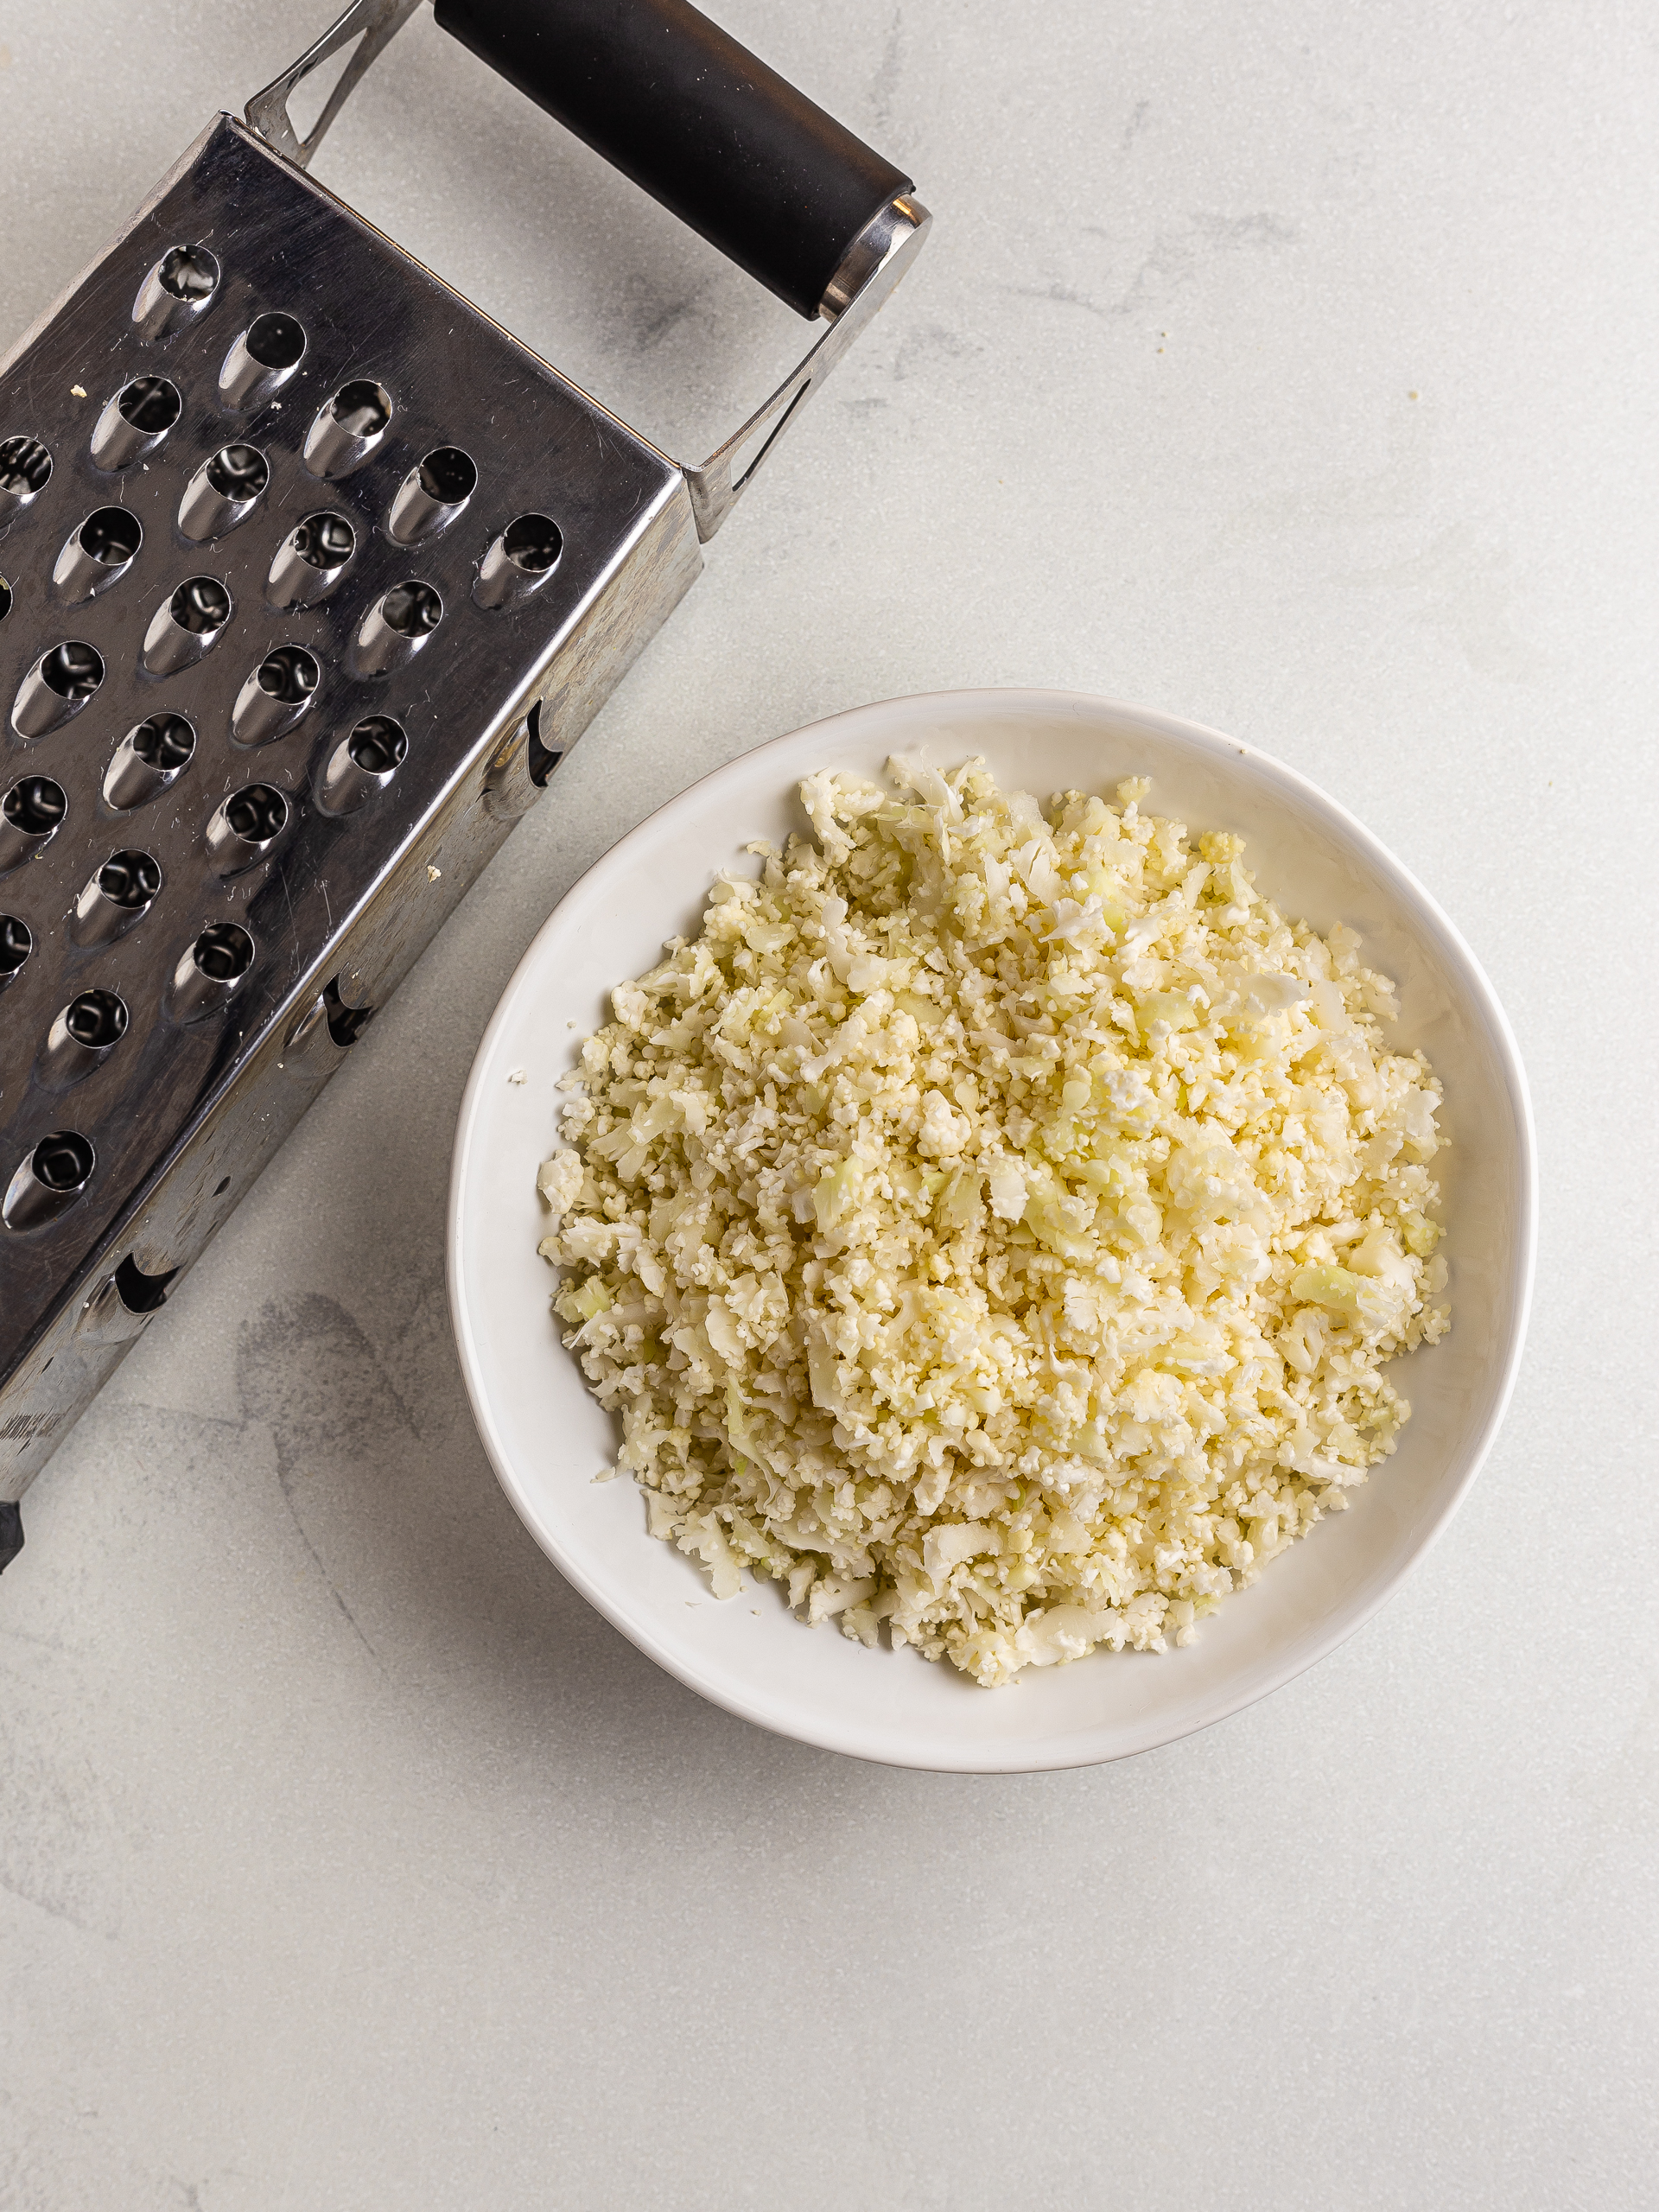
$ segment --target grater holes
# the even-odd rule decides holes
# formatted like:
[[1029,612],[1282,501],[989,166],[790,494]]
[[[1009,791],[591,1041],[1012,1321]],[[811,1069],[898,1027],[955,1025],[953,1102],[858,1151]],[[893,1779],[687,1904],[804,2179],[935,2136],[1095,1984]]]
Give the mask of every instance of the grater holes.
[[327,1028],[333,1042],[342,1050],[347,1049],[357,1041],[373,1018],[377,1009],[372,1007],[353,1007],[346,1004],[341,998],[338,976],[330,980],[322,995]]
[[334,570],[349,560],[354,549],[355,534],[350,524],[338,514],[321,514],[307,518],[295,535],[295,550],[305,563],[321,572]]
[[71,932],[76,943],[83,946],[112,942],[142,920],[162,887],[164,878],[160,864],[148,852],[129,849],[112,853],[79,893],[71,920]]
[[181,775],[194,756],[197,736],[192,725],[184,716],[165,712],[150,717],[136,727],[116,749],[104,779],[103,795],[106,804],[117,811],[128,811],[156,798]]
[[186,486],[178,512],[178,526],[184,536],[198,543],[222,537],[245,521],[268,487],[271,470],[265,454],[258,448],[241,442],[223,446],[199,467]]
[[116,406],[124,422],[147,437],[159,436],[173,428],[181,416],[182,402],[176,386],[168,379],[154,374],[130,381],[117,397]]
[[245,747],[272,741],[293,728],[309,709],[320,682],[321,668],[315,658],[302,647],[287,644],[273,650],[249,677],[238,696],[232,715],[232,741]]
[[215,256],[201,246],[183,246],[173,248],[158,265],[159,283],[170,296],[184,304],[200,306],[210,298],[219,282],[219,266]]
[[53,472],[51,451],[42,442],[27,435],[16,435],[0,441],[0,524],[8,522],[29,505],[45,487]]
[[101,896],[126,911],[143,911],[162,888],[162,876],[159,865],[149,854],[135,851],[121,851],[112,855],[96,878]]
[[242,788],[222,803],[209,820],[205,840],[210,864],[219,875],[227,877],[244,872],[267,856],[288,826],[292,810],[287,797],[272,785],[257,784]]
[[43,681],[54,694],[67,702],[82,702],[94,694],[104,678],[104,664],[96,649],[82,641],[67,641],[46,654],[40,665]]
[[315,779],[315,794],[320,809],[335,817],[353,811],[388,786],[407,754],[410,744],[403,726],[391,716],[372,715],[359,721],[327,759]]
[[292,376],[307,350],[307,334],[297,319],[283,312],[266,312],[255,319],[233,343],[219,372],[219,388],[221,402],[228,407],[245,411],[270,398]]
[[169,250],[147,271],[134,303],[131,318],[140,337],[157,340],[198,317],[209,307],[219,284],[220,270],[217,257],[206,247],[198,244],[179,244]]
[[395,633],[409,640],[424,639],[439,624],[442,613],[442,599],[435,588],[419,582],[408,582],[389,589],[380,602],[381,617]]
[[119,581],[143,545],[143,531],[137,517],[124,507],[107,506],[94,511],[69,537],[60,551],[53,571],[53,587],[60,599],[71,602],[93,598]]
[[408,739],[401,726],[391,718],[376,716],[359,723],[346,741],[347,754],[354,765],[366,773],[384,776],[394,772],[407,755]]
[[228,1002],[253,965],[255,944],[248,931],[236,924],[217,923],[204,927],[180,957],[168,986],[166,1008],[175,1020],[186,1024],[199,1020]]
[[76,1324],[77,1338],[96,1344],[129,1342],[141,1332],[145,1321],[166,1302],[168,1289],[179,1270],[172,1268],[151,1274],[139,1267],[134,1255],[130,1252],[86,1301]]
[[193,635],[207,637],[219,631],[229,619],[232,604],[228,592],[217,580],[208,577],[191,578],[179,587],[169,602],[168,610],[170,620]]
[[439,534],[461,513],[477,487],[478,467],[463,449],[451,446],[432,449],[406,476],[393,501],[386,524],[389,537],[399,543],[413,545]]
[[7,871],[38,853],[56,833],[67,811],[67,799],[61,785],[45,776],[32,776],[16,780],[0,798],[0,874]]
[[526,575],[541,576],[556,563],[563,547],[562,531],[549,518],[537,513],[518,517],[503,534],[503,546],[508,558]]
[[143,542],[143,528],[137,517],[121,507],[107,507],[94,511],[78,533],[79,542],[85,550],[105,567],[121,568],[135,556]]
[[213,576],[201,575],[185,579],[155,613],[145,635],[142,656],[144,667],[154,676],[169,675],[202,658],[217,642],[234,610],[234,602],[224,584]]
[[168,1287],[178,1273],[177,1268],[150,1274],[139,1268],[130,1252],[122,1261],[112,1277],[117,1294],[130,1314],[147,1315],[159,1310],[165,1303]]
[[91,1180],[96,1164],[96,1152],[90,1140],[77,1131],[60,1130],[41,1140],[15,1171],[0,1208],[0,1217],[10,1229],[21,1231],[45,1225],[74,1202]]
[[345,385],[321,407],[308,430],[303,448],[303,463],[313,475],[338,480],[359,465],[380,444],[393,413],[393,402],[383,385],[372,380],[356,380]]
[[251,842],[269,843],[280,833],[287,820],[287,804],[282,794],[270,786],[257,785],[244,788],[227,803],[225,817],[237,834]]
[[334,977],[289,1029],[277,1065],[295,1080],[307,1080],[330,1072],[374,1018],[373,1006],[350,1006],[342,999],[339,976]]
[[179,715],[165,714],[149,718],[133,734],[131,741],[135,753],[157,772],[171,777],[181,772],[193,755],[196,734],[188,720]]
[[531,709],[528,721],[527,740],[527,766],[531,782],[538,788],[543,788],[563,757],[563,747],[550,747],[542,737],[541,721],[544,702],[538,700]]
[[15,435],[0,443],[0,489],[16,496],[32,498],[43,490],[51,475],[53,464],[49,449],[41,441],[24,435]]
[[[543,721],[547,702],[538,699],[532,703],[523,719],[501,740],[488,764],[483,785],[485,810],[495,819],[511,823],[521,818],[536,804],[562,756],[562,747],[543,739]],[[552,716],[548,717],[549,735],[552,734]]]
[[563,535],[557,524],[544,514],[529,513],[515,518],[493,543],[482,561],[474,588],[474,601],[482,607],[494,610],[517,604],[538,589],[556,566],[563,550]]
[[219,282],[219,266],[215,256],[201,246],[173,248],[159,265],[158,275],[162,288],[182,303],[199,307],[210,298]]
[[275,370],[292,370],[303,356],[307,342],[305,331],[294,317],[274,311],[258,316],[245,333],[249,353],[262,366]]
[[0,913],[0,991],[10,985],[21,972],[33,949],[33,932],[20,917]]
[[32,1156],[33,1169],[43,1185],[57,1192],[79,1191],[89,1180],[95,1165],[95,1149],[88,1139],[76,1132],[60,1132],[41,1141]]
[[67,640],[49,650],[27,673],[14,701],[11,716],[12,727],[18,735],[27,740],[43,736],[78,715],[101,685],[105,673],[103,658],[94,647],[82,640]]
[[11,610],[14,596],[10,584],[3,575],[0,575],[0,621],[3,620]]
[[200,970],[214,981],[222,983],[239,980],[251,965],[254,950],[251,937],[238,925],[219,924],[208,926],[201,931],[191,949],[193,961]]
[[320,672],[315,658],[302,648],[289,646],[272,652],[256,673],[257,683],[270,696],[285,704],[302,704],[316,689]]
[[222,448],[204,464],[204,474],[212,487],[232,503],[245,503],[258,497],[269,485],[270,467],[262,451],[247,444],[238,443]]
[[98,988],[78,994],[54,1018],[39,1058],[38,1071],[41,1080],[51,1088],[65,1088],[92,1073],[109,1057],[128,1030],[130,1014],[124,1000],[115,991]]
[[168,378],[149,374],[127,382],[105,406],[94,429],[91,445],[92,457],[96,467],[111,473],[130,466],[133,461],[157,448],[181,417],[183,402],[177,388]]
[[63,1017],[67,1033],[79,1044],[89,1049],[108,1050],[125,1034],[130,1019],[127,1007],[117,993],[97,988],[79,995],[66,1007]]
[[391,588],[369,609],[359,626],[355,640],[355,662],[359,675],[381,675],[414,658],[442,620],[443,603],[435,588],[417,580],[408,580]]
[[306,516],[279,548],[270,567],[266,594],[272,605],[284,610],[316,602],[334,588],[356,550],[356,532],[345,517],[329,511]]
[[420,462],[416,473],[423,490],[447,505],[456,505],[469,499],[479,480],[475,462],[461,449],[452,446],[435,449]]

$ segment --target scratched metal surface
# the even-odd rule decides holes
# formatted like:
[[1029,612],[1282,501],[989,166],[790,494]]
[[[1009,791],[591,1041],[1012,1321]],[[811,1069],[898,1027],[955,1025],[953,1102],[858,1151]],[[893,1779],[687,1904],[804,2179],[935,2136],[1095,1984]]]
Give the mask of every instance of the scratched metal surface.
[[[0,1000],[0,1186],[48,1133],[71,1128],[92,1140],[98,1162],[84,1195],[46,1228],[0,1235],[0,1373],[4,1373],[148,1178],[233,1078],[297,980],[315,963],[453,784],[474,741],[536,675],[677,473],[662,456],[327,194],[223,118],[155,204],[113,246],[0,378],[0,437],[37,437],[52,450],[50,481],[0,535],[0,569],[14,595],[0,631],[0,786],[43,773],[68,795],[64,823],[44,849],[0,877],[0,911],[27,924],[35,949]],[[231,441],[256,444],[270,464],[270,487],[247,519],[218,543],[193,544],[175,527],[182,489],[205,458]],[[239,922],[257,948],[253,970],[224,1013],[184,1027],[166,1018],[162,995],[175,963],[205,924]],[[390,715],[407,730],[410,751],[385,792],[344,818],[321,814],[310,798],[311,776],[359,718]],[[446,443],[463,447],[480,472],[470,505],[447,532],[412,550],[392,543],[381,526],[400,481],[424,453]],[[307,647],[323,671],[308,713],[288,735],[251,751],[232,743],[230,709],[249,674],[279,644]],[[158,799],[118,815],[100,795],[109,757],[133,726],[162,709],[187,716],[198,734],[191,765]],[[345,515],[356,532],[356,552],[330,597],[311,608],[280,611],[265,596],[272,555],[302,518],[321,510]],[[356,378],[381,382],[396,410],[378,449],[341,482],[321,483],[300,456],[318,406]],[[184,412],[157,452],[116,474],[95,467],[88,444],[104,403],[131,377],[161,372],[180,388]],[[219,364],[254,315],[275,309],[297,317],[308,334],[304,359],[275,399],[245,414],[219,404]],[[364,613],[389,587],[412,578],[437,589],[444,617],[412,662],[382,678],[353,676],[347,649]],[[470,596],[478,563],[503,525],[526,511],[553,517],[564,548],[546,583],[518,609],[486,612]],[[67,925],[78,893],[116,850],[148,852],[162,867],[164,885],[143,918],[114,944],[78,949]],[[146,626],[183,580],[205,574],[227,588],[235,609],[206,658],[160,679],[139,664]],[[50,589],[59,549],[91,512],[116,504],[139,517],[144,542],[119,582],[92,601],[65,607]],[[37,1061],[53,1020],[72,997],[91,988],[116,991],[130,1010],[128,1032],[101,1066],[70,1090],[48,1088]],[[209,245],[223,271],[211,306],[188,328],[151,343],[136,334],[130,312],[143,275],[172,245]],[[88,642],[104,658],[103,683],[73,721],[27,743],[10,724],[17,687],[42,654],[66,639]],[[226,882],[211,870],[202,841],[208,819],[227,795],[257,782],[283,792],[290,826],[269,858]]]

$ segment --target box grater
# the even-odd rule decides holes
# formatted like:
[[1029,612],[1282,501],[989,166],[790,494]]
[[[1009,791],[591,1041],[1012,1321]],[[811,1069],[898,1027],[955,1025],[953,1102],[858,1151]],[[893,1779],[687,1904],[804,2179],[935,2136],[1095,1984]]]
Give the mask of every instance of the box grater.
[[[341,104],[418,0],[359,0],[237,120],[219,116],[105,254],[0,369],[0,1566],[22,1541],[16,1500],[459,899],[699,569],[702,553],[772,442],[902,276],[929,226],[907,179],[681,0],[436,0],[437,22],[798,311],[829,326],[785,385],[703,467],[677,465],[309,178],[307,165]],[[311,135],[297,137],[287,101],[313,69],[346,62]]]

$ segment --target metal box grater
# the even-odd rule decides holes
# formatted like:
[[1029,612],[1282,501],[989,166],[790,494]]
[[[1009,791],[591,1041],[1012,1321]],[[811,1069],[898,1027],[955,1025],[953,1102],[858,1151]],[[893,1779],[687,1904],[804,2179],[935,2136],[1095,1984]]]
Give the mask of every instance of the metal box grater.
[[[22,1541],[16,1501],[455,904],[697,572],[702,553],[772,442],[902,276],[928,225],[905,179],[679,0],[439,0],[437,20],[827,330],[780,391],[701,469],[672,462],[309,178],[305,166],[342,101],[416,0],[360,0],[248,111],[214,121],[96,265],[0,370],[0,1566]],[[310,138],[295,135],[286,99],[312,68],[356,47]]]

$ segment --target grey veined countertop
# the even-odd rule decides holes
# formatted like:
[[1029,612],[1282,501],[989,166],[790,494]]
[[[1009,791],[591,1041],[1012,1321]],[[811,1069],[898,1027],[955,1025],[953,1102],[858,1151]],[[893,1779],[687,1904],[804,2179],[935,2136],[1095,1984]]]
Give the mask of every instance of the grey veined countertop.
[[[849,0],[830,14],[726,0],[720,19],[912,172],[939,223],[912,279],[779,453],[688,601],[31,1495],[26,1550],[0,1585],[0,2202],[22,2212],[493,2212],[499,2207],[1004,2208],[1633,2208],[1652,2201],[1659,2034],[1659,1578],[1654,1391],[1655,41],[1639,8],[1391,7]],[[875,1770],[754,1732],[663,1676],[560,1583],[500,1497],[468,1421],[444,1313],[442,1217],[454,1115],[477,1036],[526,940],[575,874],[645,812],[739,749],[842,706],[899,692],[999,682],[1092,688],[1218,725],[1288,760],[1357,811],[1436,893],[1493,976],[1530,1067],[1542,1154],[1542,1253],[1529,1360],[1499,1446],[1451,1532],[1382,1617],[1294,1687],[1209,1733],[1115,1769],[995,1783]],[[669,449],[696,460],[760,397],[804,328],[420,17],[394,46],[318,159],[321,178]],[[236,108],[321,27],[328,1],[0,0],[0,346],[34,320],[219,105]]]

